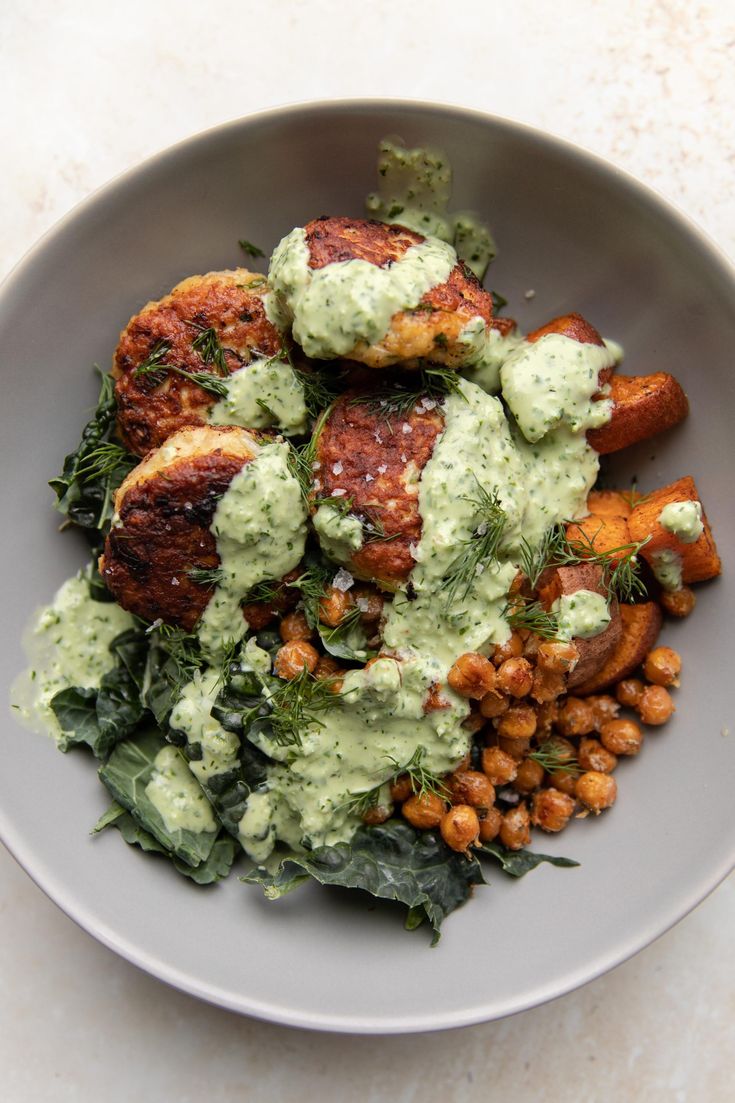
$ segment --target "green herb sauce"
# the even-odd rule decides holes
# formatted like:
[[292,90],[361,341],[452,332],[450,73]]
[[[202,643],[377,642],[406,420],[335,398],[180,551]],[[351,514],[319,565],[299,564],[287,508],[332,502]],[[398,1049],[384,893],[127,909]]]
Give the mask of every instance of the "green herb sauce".
[[308,427],[308,416],[304,399],[304,389],[295,371],[285,359],[268,358],[255,360],[222,380],[227,389],[227,396],[219,400],[209,411],[208,420],[213,425],[237,425],[248,428],[260,429],[274,427],[280,429],[285,435],[297,435],[305,433]]
[[210,529],[216,539],[222,576],[200,620],[197,630],[203,650],[212,657],[221,655],[228,642],[243,638],[247,625],[239,609],[248,591],[259,582],[279,578],[298,565],[303,555],[306,536],[306,512],[299,484],[288,467],[288,445],[283,441],[260,446],[256,458],[245,464],[234,478],[218,504]]
[[659,524],[678,539],[681,543],[688,544],[696,542],[703,533],[702,509],[700,501],[685,500],[685,501],[669,503],[663,508],[658,517]]
[[192,774],[180,752],[174,746],[166,746],[159,751],[154,760],[154,771],[145,789],[145,794],[161,816],[167,831],[172,833],[181,830],[197,833],[217,831],[218,826],[210,805]]
[[23,643],[30,667],[16,679],[10,692],[15,714],[34,731],[52,734],[57,740],[62,734],[50,704],[51,699],[61,690],[74,686],[92,689],[99,687],[103,675],[114,667],[114,659],[108,648],[116,636],[134,625],[133,617],[113,602],[101,602],[91,599],[88,579],[81,574],[64,582],[49,605],[40,610],[25,633]]
[[605,630],[611,621],[611,616],[606,599],[602,594],[580,588],[576,593],[562,595],[552,606],[552,612],[557,613],[560,638],[570,640],[575,637],[585,639],[592,638]]

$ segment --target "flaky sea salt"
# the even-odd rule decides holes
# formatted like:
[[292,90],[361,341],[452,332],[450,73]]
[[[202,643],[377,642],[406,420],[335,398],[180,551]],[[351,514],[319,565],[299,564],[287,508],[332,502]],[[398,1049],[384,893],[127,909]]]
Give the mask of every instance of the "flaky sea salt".
[[346,593],[354,584],[354,578],[350,573],[342,568],[340,568],[332,580],[332,586],[336,589]]

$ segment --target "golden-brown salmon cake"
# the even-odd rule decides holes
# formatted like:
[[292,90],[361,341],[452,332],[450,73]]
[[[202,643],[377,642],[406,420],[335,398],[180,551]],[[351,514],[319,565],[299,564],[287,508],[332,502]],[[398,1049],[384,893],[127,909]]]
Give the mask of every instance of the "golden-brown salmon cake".
[[[456,368],[466,363],[469,351],[468,343],[459,338],[470,320],[480,318],[488,328],[492,317],[492,298],[464,263],[458,261],[447,279],[424,294],[417,307],[394,314],[387,332],[382,339],[371,344],[360,342],[346,357],[372,368],[384,368],[400,363],[405,367],[417,366],[419,359]],[[322,217],[309,222],[304,228],[309,254],[309,267],[318,270],[333,262],[360,259],[384,268],[401,259],[410,247],[426,240],[423,236],[399,225],[388,225],[372,220],[343,217]]]
[[[167,364],[189,372],[203,372],[224,376],[248,364],[255,355],[272,356],[282,350],[281,336],[266,316],[263,299],[268,287],[263,276],[239,269],[188,277],[160,300],[150,302],[132,318],[122,332],[113,360],[112,374],[116,379],[115,393],[118,409],[118,431],[128,450],[142,456],[183,426],[207,424],[207,412],[219,399],[181,374],[166,370]],[[147,363],[153,370],[140,374],[138,370]]]
[[220,564],[215,538],[209,528],[219,501],[235,475],[258,454],[258,436],[240,427],[206,427],[183,428],[151,453],[125,478],[115,497],[116,518],[100,559],[100,574],[121,607],[151,622],[158,619],[191,632],[209,602],[214,586],[195,580],[191,572],[216,569]]
[[440,401],[427,396],[411,403],[407,409],[397,411],[381,404],[380,392],[352,391],[342,396],[334,405],[318,433],[315,452],[312,507],[316,509],[321,499],[331,500],[337,507],[362,523],[363,545],[353,552],[347,564],[350,570],[359,577],[380,582],[389,589],[407,578],[415,563],[413,551],[420,541],[422,525],[418,501],[420,476],[444,427],[444,417]]

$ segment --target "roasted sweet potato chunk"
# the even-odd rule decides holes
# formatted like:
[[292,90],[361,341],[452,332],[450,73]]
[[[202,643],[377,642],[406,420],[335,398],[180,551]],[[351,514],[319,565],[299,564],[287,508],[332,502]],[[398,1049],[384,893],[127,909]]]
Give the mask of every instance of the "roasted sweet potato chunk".
[[[610,605],[611,621],[604,631],[588,639],[575,638],[574,642],[579,652],[579,660],[569,676],[567,684],[569,689],[576,689],[577,685],[593,677],[606,662],[617,646],[621,633],[621,625],[617,601],[613,600]],[[546,608],[550,608],[554,602],[563,595],[570,595],[580,590],[588,590],[605,594],[602,582],[602,568],[596,563],[584,563],[577,565],[547,569],[540,581],[538,592],[539,599]]]
[[627,520],[624,516],[603,515],[592,513],[589,516],[568,524],[566,530],[567,539],[573,546],[576,554],[585,559],[595,554],[609,554],[611,562],[616,563],[625,556],[625,546],[630,543],[630,535]]
[[616,452],[671,428],[683,420],[688,414],[688,400],[681,386],[673,376],[663,371],[644,376],[613,375],[610,381],[610,397],[613,403],[612,416],[606,424],[587,432],[588,443],[599,453],[604,454]]
[[702,503],[692,476],[686,476],[649,494],[636,504],[628,520],[631,537],[636,542],[651,537],[641,550],[641,555],[653,566],[659,553],[667,551],[676,553],[681,561],[681,577],[684,585],[706,580],[721,574],[721,563],[706,515],[702,509],[703,532],[695,542],[684,543],[660,524],[659,517],[664,507],[670,503],[693,501]]
[[587,506],[589,513],[604,517],[617,517],[628,518],[633,507],[632,503],[634,499],[632,493],[615,490],[596,490],[589,493],[587,501]]
[[663,617],[660,607],[654,601],[635,605],[621,604],[619,608],[621,627],[621,633],[617,645],[599,670],[574,687],[577,696],[595,693],[618,682],[632,673],[642,662],[655,643],[661,628]]

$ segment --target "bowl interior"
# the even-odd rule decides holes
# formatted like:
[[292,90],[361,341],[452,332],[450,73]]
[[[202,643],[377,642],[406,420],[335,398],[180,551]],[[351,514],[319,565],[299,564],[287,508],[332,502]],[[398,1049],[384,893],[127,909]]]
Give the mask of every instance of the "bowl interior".
[[0,419],[6,475],[1,487],[5,534],[1,548],[4,624],[0,670],[3,697],[24,663],[20,640],[31,613],[84,559],[82,544],[71,534],[59,535],[46,482],[75,442],[95,395],[91,364],[108,365],[119,331],[133,312],[187,275],[243,263],[237,240],[246,237],[268,252],[286,231],[321,213],[362,215],[364,197],[374,186],[377,141],[388,134],[443,147],[455,168],[453,207],[475,209],[492,224],[501,250],[486,282],[509,298],[508,312],[526,329],[568,310],[578,310],[627,349],[624,372],[673,372],[689,392],[693,412],[687,424],[611,463],[611,480],[637,479],[645,491],[688,473],[696,478],[724,560],[724,578],[699,589],[697,610],[689,622],[667,626],[664,639],[683,653],[684,673],[674,721],[649,737],[640,760],[620,764],[618,805],[600,820],[575,823],[560,838],[536,839],[533,848],[578,858],[580,869],[541,868],[517,884],[498,875],[447,922],[439,948],[431,951],[423,934],[405,935],[391,909],[335,891],[304,889],[272,905],[235,880],[201,891],[108,833],[92,840],[87,832],[106,803],[90,760],[77,753],[62,758],[48,741],[24,731],[8,717],[3,727],[4,767],[0,774],[0,833],[44,891],[94,935],[155,975],[216,1003],[278,1021],[319,1028],[389,1032],[460,1025],[510,1013],[564,992],[629,956],[676,921],[727,873],[735,857],[732,793],[735,785],[731,679],[724,677],[734,617],[735,516],[731,508],[732,417],[735,412],[735,288],[731,272],[706,240],[653,194],[598,160],[526,128],[458,109],[376,102],[283,109],[207,132],[153,159],[97,193],[43,240],[8,280],[0,296],[3,397]]

